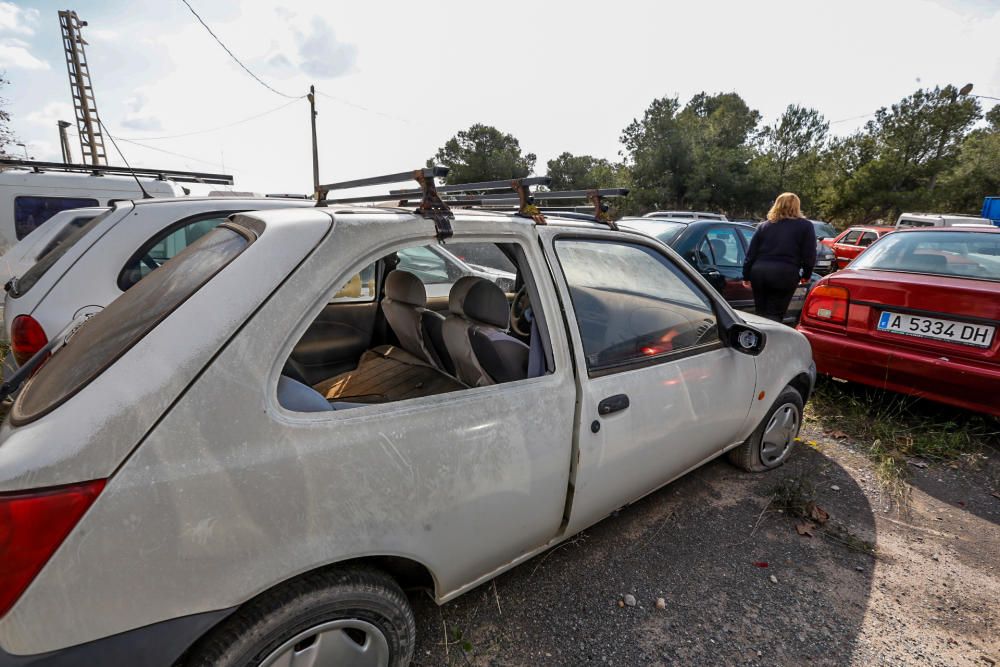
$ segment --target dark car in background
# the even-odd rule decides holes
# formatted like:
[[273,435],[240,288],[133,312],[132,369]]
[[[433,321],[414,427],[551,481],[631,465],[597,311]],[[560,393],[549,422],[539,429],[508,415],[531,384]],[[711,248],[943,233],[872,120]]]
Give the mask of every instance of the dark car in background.
[[[710,220],[643,218],[626,217],[618,221],[619,225],[656,238],[676,251],[702,274],[724,297],[734,308],[749,312],[755,311],[751,288],[743,284],[742,271],[750,241],[755,231],[754,226],[726,221]],[[813,275],[809,284],[797,288],[785,319],[786,323],[793,324],[798,321],[807,292],[811,286],[821,276]]]

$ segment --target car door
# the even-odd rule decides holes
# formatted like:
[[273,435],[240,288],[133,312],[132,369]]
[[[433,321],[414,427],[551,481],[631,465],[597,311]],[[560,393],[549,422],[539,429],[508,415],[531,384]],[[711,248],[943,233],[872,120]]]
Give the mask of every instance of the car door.
[[753,308],[753,297],[751,288],[743,284],[743,268],[746,256],[746,250],[735,227],[730,225],[717,225],[707,230],[703,244],[710,248],[713,265],[724,277],[726,282],[723,297],[735,308],[744,310]]
[[863,233],[863,230],[850,230],[835,243],[833,247],[838,263],[838,268],[843,268],[859,254],[860,250],[857,244]]
[[742,438],[755,387],[755,360],[723,345],[718,334],[715,308],[722,308],[677,257],[668,254],[637,236],[630,238],[597,230],[570,234],[543,227],[540,231],[566,308],[580,388],[578,415],[579,436],[573,499],[568,530],[577,531],[695,466]]

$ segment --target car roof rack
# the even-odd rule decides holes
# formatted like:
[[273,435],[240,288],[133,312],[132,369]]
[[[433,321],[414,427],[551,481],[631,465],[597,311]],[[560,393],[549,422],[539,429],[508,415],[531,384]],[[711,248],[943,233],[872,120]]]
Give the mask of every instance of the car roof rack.
[[[536,191],[531,194],[532,204],[536,201],[565,201],[582,199],[588,201],[593,207],[592,221],[606,225],[613,229],[618,230],[617,224],[608,217],[609,208],[606,198],[627,196],[630,190],[626,188],[606,188],[601,189],[553,191]],[[483,195],[463,198],[453,198],[445,199],[446,203],[462,206],[469,206],[485,208],[505,208],[519,204],[518,200],[506,195]],[[574,206],[558,207],[549,207],[544,206],[536,208],[540,214],[549,213],[556,215],[561,211],[575,211],[578,207]]]
[[[533,196],[539,193],[528,190],[530,186],[547,185],[552,181],[548,176],[444,185],[437,185],[434,179],[447,177],[450,169],[441,165],[414,170],[317,186],[317,207],[342,204],[377,203],[389,200],[398,200],[400,208],[412,203],[416,205],[416,213],[434,221],[438,239],[443,241],[453,235],[451,221],[454,217],[448,204],[464,201],[449,197],[446,201],[441,198],[440,193],[450,194],[490,192],[494,193],[506,191],[516,193],[516,198],[503,194],[481,195],[486,198],[503,197],[518,208],[516,214],[532,218],[537,224],[544,224],[544,218],[533,203]],[[342,190],[404,182],[415,179],[420,189],[392,190],[388,195],[380,194],[330,199],[330,191]]]
[[0,158],[0,168],[9,167],[17,167],[30,169],[35,173],[54,171],[72,173],[89,173],[96,176],[108,175],[145,176],[154,178],[158,180],[170,180],[178,182],[203,183],[221,185],[234,185],[233,175],[159,169],[133,168],[99,165],[74,164],[6,158]]

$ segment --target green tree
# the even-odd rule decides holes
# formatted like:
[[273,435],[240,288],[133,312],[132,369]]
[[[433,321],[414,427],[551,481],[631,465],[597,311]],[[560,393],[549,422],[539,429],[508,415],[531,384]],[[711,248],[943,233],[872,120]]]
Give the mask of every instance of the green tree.
[[439,148],[434,157],[427,161],[428,167],[436,164],[449,167],[450,171],[447,182],[452,184],[527,177],[533,171],[537,156],[532,153],[522,154],[519,142],[513,135],[502,132],[494,127],[481,124],[475,124],[466,130],[461,131]]
[[801,196],[805,208],[809,209],[818,198],[819,171],[829,128],[829,124],[818,111],[793,104],[789,105],[776,124],[764,128],[761,133],[761,151],[753,166],[758,180],[763,186],[769,199],[784,191],[793,191]]
[[547,162],[547,175],[551,177],[550,190],[573,190],[599,188],[623,187],[627,180],[622,164],[614,164],[605,159],[586,155],[575,156],[567,151]]
[[641,208],[702,208],[740,214],[759,206],[758,190],[748,167],[753,157],[760,114],[749,108],[741,97],[734,93],[711,94],[699,93],[682,108],[677,98],[661,98],[653,101],[641,120],[634,120],[622,133],[621,140],[631,172],[635,201]]

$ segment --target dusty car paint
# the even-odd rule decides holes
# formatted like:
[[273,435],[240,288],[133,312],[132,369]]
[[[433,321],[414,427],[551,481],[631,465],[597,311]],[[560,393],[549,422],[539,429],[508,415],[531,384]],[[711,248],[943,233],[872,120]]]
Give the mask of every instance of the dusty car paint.
[[[436,600],[445,601],[542,550],[746,438],[771,403],[754,399],[761,390],[772,396],[809,366],[809,347],[794,329],[752,321],[772,337],[760,358],[724,348],[646,372],[627,371],[595,384],[582,367],[572,311],[554,257],[538,244],[539,228],[510,216],[461,214],[455,222],[456,240],[519,242],[529,260],[555,370],[538,378],[338,412],[292,413],[276,403],[277,378],[293,343],[348,278],[375,259],[408,244],[433,241],[434,224],[405,212],[338,212],[332,209],[264,212],[245,216],[266,223],[265,235],[95,382],[52,414],[19,430],[5,425],[0,436],[0,489],[16,489],[80,479],[80,469],[94,477],[112,476],[105,490],[0,625],[0,644],[9,652],[27,654],[58,649],[167,619],[234,606],[291,577],[321,566],[370,555],[397,555],[426,567],[434,579]],[[634,395],[676,380],[677,389],[606,421],[603,434],[592,433],[594,403],[616,380]],[[123,377],[150,378],[140,395]],[[580,224],[571,233],[615,235]],[[712,289],[691,270],[684,268],[705,291]],[[717,424],[712,408],[725,407]],[[166,360],[149,362],[169,348]],[[192,322],[204,323],[193,337]]]

